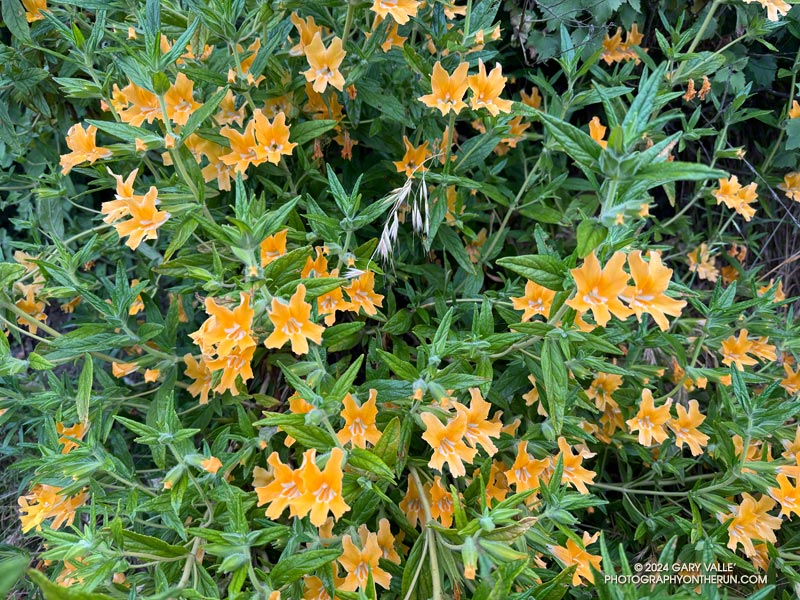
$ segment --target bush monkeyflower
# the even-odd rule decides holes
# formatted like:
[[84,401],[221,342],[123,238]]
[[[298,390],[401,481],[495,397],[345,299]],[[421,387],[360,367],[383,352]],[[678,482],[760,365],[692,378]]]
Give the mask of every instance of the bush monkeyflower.
[[310,520],[313,525],[320,527],[325,523],[329,512],[333,513],[334,519],[337,520],[351,508],[344,500],[342,496],[342,486],[343,474],[341,465],[344,454],[340,448],[333,448],[323,471],[316,466],[316,449],[309,449],[304,453],[303,462],[299,470],[299,474],[302,481],[302,495],[292,501],[292,506],[300,516],[310,513]]
[[56,431],[59,436],[58,443],[63,446],[61,453],[66,454],[80,445],[76,442],[83,440],[88,430],[88,424],[79,422],[67,428],[62,422],[56,422]]
[[582,462],[584,458],[594,456],[594,453],[583,450],[575,454],[570,446],[564,437],[560,436],[557,441],[560,452],[553,460],[553,465],[561,457],[563,469],[561,484],[569,484],[576,488],[582,494],[588,494],[589,490],[586,486],[593,483],[596,473],[587,469],[582,466]]
[[638,440],[639,444],[650,447],[653,443],[660,444],[669,437],[664,426],[671,419],[670,410],[672,399],[668,399],[666,403],[657,409],[654,405],[654,399],[651,391],[645,388],[642,392],[642,397],[637,415],[626,421],[630,433],[638,432]]
[[425,431],[421,436],[434,450],[433,455],[428,464],[432,468],[442,472],[445,463],[447,463],[453,476],[457,477],[464,476],[466,472],[463,462],[471,464],[478,451],[473,448],[468,448],[463,439],[466,433],[468,422],[467,414],[459,413],[456,417],[449,419],[446,425],[442,424],[438,417],[429,412],[424,412],[419,416],[425,425]]
[[424,165],[430,155],[429,148],[429,142],[425,142],[417,147],[412,145],[407,136],[403,136],[403,140],[405,147],[405,153],[403,157],[400,161],[393,161],[398,173],[405,173],[406,177],[412,178],[416,172],[422,173],[428,170]]
[[89,497],[88,493],[83,492],[70,496],[63,494],[63,488],[45,484],[37,484],[32,487],[27,495],[19,496],[18,501],[22,532],[26,533],[32,529],[41,531],[43,522],[52,518],[50,526],[52,530],[60,529],[62,525],[71,526],[75,520],[77,509],[85,504]]
[[788,13],[791,9],[791,5],[783,0],[744,0],[745,3],[749,4],[756,2],[761,5],[762,8],[766,9],[768,21],[778,21],[780,17]]
[[[424,516],[422,503],[418,489],[410,475],[407,482],[407,490],[405,495],[398,505],[400,509],[406,517],[411,527],[416,528],[418,522],[422,523]],[[424,485],[426,495],[428,495],[429,489],[429,484]]]
[[292,351],[296,354],[306,354],[309,350],[308,341],[309,339],[318,345],[322,343],[322,334],[325,328],[315,323],[310,320],[311,305],[305,301],[306,288],[303,284],[299,284],[295,292],[288,303],[273,297],[268,316],[275,329],[265,341],[266,348],[281,348],[287,341],[291,342]]
[[205,358],[196,359],[188,353],[183,356],[186,366],[185,375],[195,381],[187,387],[189,392],[193,397],[200,397],[199,404],[207,404],[209,400],[209,395],[212,385],[212,378],[213,374],[206,364]]
[[452,402],[458,415],[466,415],[467,423],[464,438],[471,447],[477,449],[478,445],[482,446],[489,456],[493,456],[498,450],[490,438],[499,438],[502,424],[493,422],[489,418],[489,412],[492,405],[484,400],[479,388],[469,388],[471,399],[469,408],[458,402]]
[[255,132],[258,143],[256,150],[259,156],[265,156],[268,162],[278,165],[283,155],[290,156],[297,144],[289,141],[290,130],[286,123],[286,115],[281,111],[271,123],[261,110],[257,108],[254,112],[253,119],[255,123]]
[[450,528],[453,521],[454,507],[451,492],[442,485],[441,477],[437,475],[434,478],[433,483],[430,488],[430,504],[432,517],[440,522],[443,527]]
[[778,474],[776,478],[779,488],[772,487],[768,488],[769,495],[781,505],[781,510],[780,515],[790,517],[793,513],[800,516],[800,481],[795,480],[795,486],[790,483],[788,477],[784,474]]
[[592,572],[592,567],[599,572],[602,559],[600,556],[594,556],[587,551],[586,547],[596,541],[600,535],[600,531],[591,536],[588,532],[584,532],[582,538],[582,544],[576,543],[572,538],[568,538],[565,546],[549,546],[548,548],[553,556],[564,565],[565,568],[576,565],[576,569],[573,574],[572,581],[572,586],[583,585],[585,581],[591,584],[594,584],[594,576]]
[[723,203],[729,208],[742,215],[748,223],[755,214],[755,209],[749,205],[757,200],[757,183],[752,183],[743,187],[738,181],[736,175],[727,180],[723,179],[719,179],[719,188],[712,194],[717,201],[718,205]]
[[664,293],[668,287],[673,270],[662,265],[660,254],[654,251],[649,251],[649,263],[643,260],[640,251],[636,250],[630,253],[627,259],[634,285],[626,288],[620,295],[640,321],[643,313],[647,313],[652,316],[662,331],[666,331],[670,327],[666,315],[679,317],[686,302],[668,297]]
[[131,250],[136,250],[144,239],[153,240],[158,239],[158,229],[172,216],[167,212],[160,211],[155,207],[158,203],[158,191],[155,186],[151,186],[148,192],[143,196],[136,196],[134,201],[129,204],[129,219],[113,224],[120,238],[128,237],[126,244]]
[[607,148],[608,142],[604,140],[607,128],[601,124],[599,117],[594,116],[589,124],[589,129],[590,137],[599,145],[603,148]]
[[47,11],[47,0],[22,0],[22,4],[26,12],[25,11],[26,22],[31,23],[41,20],[45,18],[41,11]]
[[468,105],[462,100],[469,85],[467,74],[469,67],[467,62],[460,63],[451,76],[442,66],[438,60],[434,66],[431,81],[432,93],[418,97],[427,107],[438,109],[443,116],[452,111],[457,114]]
[[182,72],[176,76],[175,82],[170,87],[164,95],[164,100],[166,105],[168,118],[177,125],[185,125],[191,115],[203,105],[194,100],[193,93],[194,83]]
[[733,363],[739,371],[743,371],[745,366],[751,366],[757,364],[756,359],[747,355],[752,355],[771,360],[775,360],[775,350],[774,346],[766,344],[766,338],[760,338],[757,340],[752,340],[748,339],[748,333],[747,329],[741,329],[737,337],[733,335],[722,341],[720,350],[723,357],[722,363],[729,366]]
[[85,162],[93,165],[97,160],[109,158],[113,155],[112,150],[102,147],[96,146],[96,138],[97,128],[93,125],[89,125],[86,129],[80,124],[75,124],[69,130],[66,137],[66,143],[71,152],[60,156],[60,164],[62,168],[61,175],[67,175],[73,167]]
[[549,465],[549,461],[545,459],[533,459],[527,452],[527,440],[518,442],[516,459],[512,466],[504,473],[506,479],[509,485],[514,485],[517,493],[533,489],[538,489],[539,485],[539,476],[543,474]]
[[574,297],[565,303],[580,313],[591,311],[598,325],[604,328],[610,319],[611,314],[622,320],[626,319],[634,312],[622,304],[619,297],[626,290],[629,277],[622,268],[626,258],[623,252],[617,251],[602,270],[598,260],[593,252],[585,258],[583,266],[570,270],[576,282],[577,289]]
[[363,308],[364,312],[370,316],[377,314],[377,307],[382,307],[383,295],[377,294],[374,290],[374,283],[375,273],[371,271],[365,271],[358,277],[353,280],[350,286],[344,288],[350,299],[351,305],[348,310],[356,312]]
[[800,172],[790,172],[785,175],[783,183],[779,184],[777,187],[783,191],[787,197],[797,202],[800,202]]
[[715,283],[719,276],[719,271],[716,266],[716,259],[710,254],[707,243],[702,244],[686,254],[689,262],[689,271],[696,272],[699,278]]
[[703,452],[703,447],[707,445],[709,436],[699,431],[697,427],[705,421],[706,417],[700,413],[698,400],[689,400],[689,411],[682,404],[676,404],[676,410],[679,416],[674,419],[670,418],[666,425],[675,433],[675,445],[680,449],[685,443],[689,448],[692,456],[700,456]]
[[284,229],[276,233],[265,238],[260,244],[260,258],[261,266],[264,267],[287,253],[287,241],[288,229]]
[[252,325],[254,312],[250,305],[250,295],[240,291],[240,304],[232,310],[219,304],[211,297],[207,297],[205,301],[205,310],[209,316],[201,326],[199,330],[189,335],[201,349],[204,355],[210,356],[216,354],[223,359],[235,349],[244,350],[255,346],[257,341],[253,338]]
[[491,72],[487,75],[483,61],[479,59],[478,66],[478,74],[468,76],[468,85],[472,92],[470,103],[471,107],[476,110],[484,108],[493,116],[497,116],[501,113],[507,113],[511,111],[512,104],[510,100],[501,99],[500,95],[503,91],[507,78],[502,76],[502,67],[498,62]]
[[383,556],[375,533],[370,533],[367,537],[367,541],[363,544],[363,548],[359,549],[354,543],[351,535],[345,535],[342,539],[343,554],[337,560],[347,573],[344,581],[340,586],[342,590],[353,592],[357,590],[366,590],[370,574],[375,584],[388,590],[392,576],[379,566],[379,559]]
[[396,23],[400,25],[406,24],[411,17],[416,17],[418,9],[421,3],[417,0],[374,0],[370,10],[383,19],[390,15]]
[[216,359],[207,361],[208,368],[212,371],[222,370],[223,373],[219,383],[214,389],[215,392],[220,394],[227,390],[234,396],[239,395],[235,383],[237,377],[240,376],[244,384],[253,377],[251,365],[252,358],[255,350],[255,346],[251,346],[244,348],[238,346],[225,355],[219,355]]
[[258,500],[257,506],[269,505],[266,510],[266,516],[272,520],[277,520],[287,507],[290,508],[290,513],[292,517],[301,516],[294,503],[304,494],[304,483],[300,470],[295,470],[281,461],[277,452],[272,452],[267,459],[273,474],[273,479],[264,486],[259,486],[254,488],[257,494]]
[[303,73],[307,81],[312,84],[313,90],[319,93],[323,93],[329,84],[338,90],[343,91],[345,80],[339,69],[346,53],[343,49],[342,40],[335,36],[326,49],[321,37],[321,33],[317,32],[313,37],[312,42],[305,47],[305,55],[310,68]]
[[731,519],[728,527],[729,539],[727,547],[734,552],[741,543],[746,556],[751,557],[756,553],[753,541],[763,541],[775,544],[777,540],[774,532],[780,528],[782,520],[767,513],[774,508],[776,502],[769,497],[764,495],[757,501],[749,493],[742,493],[742,502],[738,505],[733,505],[731,514],[719,516],[722,521]]
[[289,56],[301,56],[305,55],[307,46],[311,44],[316,34],[324,34],[322,26],[316,24],[314,17],[310,16],[305,19],[301,18],[295,11],[290,16],[290,20],[294,25],[300,36],[299,42],[289,50]]
[[367,441],[374,446],[380,438],[381,434],[375,425],[375,418],[378,412],[376,405],[377,390],[371,388],[368,401],[358,406],[350,393],[346,394],[343,400],[343,409],[341,414],[345,421],[344,427],[336,434],[339,441],[343,446],[349,442],[353,447],[366,448]]
[[521,319],[522,323],[530,321],[533,316],[540,315],[546,318],[549,316],[550,311],[555,294],[555,291],[550,290],[532,281],[528,280],[525,286],[524,295],[520,297],[510,297],[514,310],[523,310],[523,314]]

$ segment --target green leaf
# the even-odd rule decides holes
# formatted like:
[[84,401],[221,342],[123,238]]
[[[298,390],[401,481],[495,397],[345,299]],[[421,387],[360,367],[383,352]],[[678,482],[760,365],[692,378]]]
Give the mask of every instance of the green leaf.
[[86,123],[93,125],[106,133],[126,142],[131,142],[136,138],[140,138],[147,144],[162,144],[163,141],[161,137],[148,130],[123,123],[104,121],[91,119],[87,119]]
[[45,600],[114,600],[112,597],[105,594],[99,593],[86,592],[68,587],[64,587],[50,581],[44,574],[36,570],[32,569],[27,572],[28,576],[41,590]]
[[373,449],[373,453],[389,466],[394,467],[397,462],[397,453],[399,445],[401,425],[400,421],[398,417],[394,417],[386,426],[383,431],[380,438]]
[[336,381],[330,392],[329,396],[337,402],[341,402],[342,400],[348,392],[354,381],[363,362],[364,355],[362,353]]
[[26,18],[26,12],[19,0],[3,0],[0,4],[2,4],[2,17],[5,25],[9,30],[13,36],[21,41],[29,44],[32,42],[29,27]]
[[9,593],[13,588],[18,580],[24,575],[26,568],[30,561],[30,557],[26,554],[22,554],[22,549],[13,548],[14,555],[10,553],[0,561],[0,597],[5,596],[8,598],[13,598]]
[[589,168],[597,163],[602,150],[601,146],[586,133],[566,122],[551,115],[541,112],[537,112],[537,116],[543,123],[548,132],[558,143],[562,147],[563,151],[584,168]]
[[699,181],[710,179],[727,178],[727,172],[698,163],[672,162],[664,161],[647,165],[639,169],[634,176],[634,179],[648,182],[651,187],[674,181]]
[[560,435],[563,423],[568,387],[568,375],[564,359],[557,340],[548,336],[544,341],[541,357],[541,361],[547,404],[547,409],[553,423],[553,427],[556,436]]
[[90,403],[90,399],[93,382],[93,361],[91,355],[87,353],[84,356],[84,364],[78,380],[78,386],[76,396],[76,405],[79,421],[83,423],[87,422],[88,418]]
[[45,358],[36,352],[32,352],[28,355],[28,359],[30,367],[36,370],[49,370],[54,369],[56,365]]
[[786,131],[787,137],[786,146],[786,150],[795,150],[800,148],[800,119],[789,119],[786,125]]
[[337,559],[342,552],[336,549],[321,549],[297,553],[282,557],[270,572],[270,578],[273,588],[277,589],[298,580],[303,576],[311,573]]
[[[181,140],[182,145],[194,131],[205,122],[208,117],[215,111],[227,93],[229,88],[224,87],[211,96],[200,108],[193,112],[180,132]],[[177,145],[175,151],[181,146]]]
[[145,552],[165,557],[178,557],[188,555],[188,549],[178,545],[169,544],[158,538],[138,533],[126,529],[121,533],[126,540],[125,550],[130,551]]
[[562,262],[552,256],[544,255],[525,255],[498,259],[497,264],[549,289],[557,291],[563,290],[563,281],[566,274],[566,267]]
[[371,473],[379,477],[394,482],[394,474],[391,468],[380,458],[371,451],[359,448],[353,448],[348,455],[347,463],[351,466]]
[[420,378],[418,370],[410,363],[380,349],[376,349],[379,358],[399,377],[412,382]]
[[25,272],[25,268],[23,265],[15,263],[4,263],[0,263],[0,290],[4,290],[11,286],[20,279]]
[[311,140],[315,139],[334,128],[339,123],[335,120],[312,120],[292,125],[290,129],[290,141],[301,145]]
[[666,61],[646,79],[643,74],[638,94],[626,112],[622,125],[625,135],[625,143],[629,144],[640,139],[643,133],[647,131],[654,108],[660,84],[663,82],[667,65]]
[[577,231],[577,247],[576,251],[579,258],[583,258],[588,255],[604,241],[608,233],[608,229],[600,223],[591,219],[585,219],[578,224]]

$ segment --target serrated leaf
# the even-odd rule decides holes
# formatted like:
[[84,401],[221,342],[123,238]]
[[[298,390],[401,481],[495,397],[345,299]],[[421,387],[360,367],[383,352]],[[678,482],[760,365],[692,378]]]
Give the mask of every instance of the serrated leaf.
[[275,589],[280,588],[297,580],[336,560],[341,554],[341,550],[333,549],[322,549],[301,552],[282,557],[278,563],[273,567],[270,573],[270,578],[272,585]]
[[90,399],[93,382],[93,359],[88,353],[84,355],[84,364],[78,380],[78,384],[76,396],[76,408],[80,422],[84,423],[88,421],[88,417],[90,404]]
[[562,291],[564,278],[566,274],[566,268],[562,262],[552,256],[544,255],[525,255],[523,256],[504,257],[497,260],[497,264],[549,289],[556,291]]

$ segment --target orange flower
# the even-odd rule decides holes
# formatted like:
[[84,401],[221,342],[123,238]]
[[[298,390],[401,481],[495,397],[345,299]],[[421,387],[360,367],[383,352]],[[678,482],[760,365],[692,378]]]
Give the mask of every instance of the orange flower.
[[209,458],[205,459],[200,462],[200,467],[204,470],[212,474],[216,474],[222,466],[222,463],[217,457],[211,456]]
[[133,372],[138,368],[137,364],[133,363],[128,363],[112,362],[112,374],[117,378],[121,378]]
[[398,24],[402,25],[408,22],[410,17],[416,17],[420,2],[417,0],[374,0],[370,10],[375,13],[383,20],[387,15],[391,16]]
[[[382,52],[388,52],[392,47],[403,48],[404,44],[408,38],[400,36],[398,30],[399,26],[397,22],[393,22],[391,26],[389,26],[386,32],[384,40],[381,45]],[[380,17],[377,16],[373,24],[373,31],[379,26],[382,20]]]
[[374,281],[375,273],[371,271],[365,271],[358,278],[354,279],[350,286],[343,288],[350,298],[351,304],[350,310],[357,313],[362,307],[366,314],[371,316],[377,314],[376,306],[381,307],[384,296],[376,293],[374,290]]
[[715,264],[715,259],[710,254],[706,243],[704,243],[687,254],[689,262],[689,271],[697,273],[699,278],[715,283],[719,276],[719,272]]
[[[784,182],[776,186],[783,191],[787,197],[795,201],[800,202],[800,172],[789,172],[784,177]],[[798,104],[796,100],[794,104]]]
[[377,536],[371,532],[361,550],[354,544],[351,535],[345,535],[342,539],[343,554],[337,560],[347,573],[345,580],[341,586],[341,590],[353,592],[360,589],[366,590],[370,573],[374,583],[385,589],[389,588],[391,575],[379,566],[379,560],[382,555],[381,549],[378,543]]
[[245,105],[243,104],[238,110],[235,108],[236,98],[232,91],[228,90],[227,94],[223,98],[219,105],[219,111],[213,116],[218,125],[229,125],[236,123],[241,127],[245,116]]
[[26,22],[31,23],[45,18],[41,11],[47,10],[47,0],[22,0],[22,4],[26,11]]
[[218,305],[212,297],[207,297],[205,301],[206,312],[210,317],[201,325],[200,329],[189,336],[199,345],[204,355],[210,356],[216,353],[220,357],[225,357],[236,348],[243,350],[254,347],[256,343],[252,335],[252,323],[254,312],[250,305],[250,295],[240,291],[240,304],[235,309],[231,310],[224,306]]
[[[734,363],[739,371],[743,371],[745,366],[754,365],[758,362],[748,354],[752,355],[765,352],[762,348],[766,345],[759,341],[749,340],[747,329],[742,329],[739,333],[738,337],[732,335],[721,343],[721,352],[723,356],[722,363],[729,366]],[[774,359],[774,346],[766,346],[766,351],[772,350],[773,361]]]
[[235,396],[240,395],[235,384],[237,376],[241,376],[243,383],[253,378],[253,374],[251,366],[251,361],[255,350],[255,346],[251,346],[246,348],[237,347],[229,353],[223,356],[221,355],[216,359],[207,362],[208,368],[212,371],[223,370],[223,374],[219,384],[213,389],[217,393],[224,393],[227,389]]
[[290,156],[294,148],[297,144],[289,141],[290,129],[285,123],[286,119],[286,115],[282,112],[277,115],[271,123],[261,110],[255,110],[253,117],[258,145],[257,151],[260,158],[263,154],[270,163],[275,164],[279,163],[282,155]]
[[115,83],[113,93],[112,104],[123,122],[138,127],[145,121],[152,124],[154,120],[163,118],[158,98],[155,94],[130,82],[129,84],[120,90]]
[[769,495],[781,505],[781,514],[791,518],[792,513],[800,515],[800,481],[797,481],[793,487],[785,474],[778,474],[776,478],[779,488],[768,488]]
[[85,130],[81,124],[75,124],[69,130],[66,138],[66,142],[71,152],[60,157],[60,164],[62,168],[62,175],[66,175],[70,172],[72,168],[84,162],[88,162],[93,165],[99,159],[111,158],[113,152],[106,148],[96,146],[96,138],[97,128],[93,125],[89,125]]
[[575,296],[565,303],[580,313],[584,313],[591,310],[597,324],[603,327],[609,322],[611,313],[622,321],[633,313],[619,301],[619,297],[626,289],[629,275],[621,268],[625,261],[625,254],[617,251],[602,270],[600,264],[593,251],[589,256],[585,258],[583,267],[570,270],[576,282],[577,289]]
[[744,0],[747,5],[757,1],[761,6],[767,10],[767,17],[769,21],[778,21],[781,16],[786,14],[791,10],[792,6],[783,0]]
[[393,161],[398,173],[405,173],[407,177],[411,177],[417,172],[422,173],[428,170],[424,165],[425,161],[429,156],[429,142],[425,142],[418,147],[414,147],[409,140],[407,136],[404,136],[405,154],[400,161]]
[[545,470],[548,466],[549,460],[532,459],[527,452],[527,441],[523,440],[518,443],[517,454],[514,464],[504,473],[509,485],[514,485],[517,493],[533,489],[539,488],[539,477]]
[[290,16],[290,20],[294,25],[300,35],[299,43],[292,47],[289,52],[290,56],[303,56],[306,52],[306,47],[310,45],[317,33],[322,34],[324,29],[321,26],[317,25],[313,16],[309,16],[304,20],[294,11]]
[[675,419],[670,419],[666,425],[675,433],[675,443],[678,448],[682,448],[684,443],[689,447],[692,455],[697,457],[703,453],[702,448],[708,444],[709,436],[698,431],[697,427],[703,423],[706,417],[699,412],[698,404],[697,400],[690,400],[688,413],[684,406],[680,404],[676,404],[676,410],[679,416]]
[[501,97],[507,78],[502,76],[502,67],[498,62],[493,70],[487,75],[483,61],[479,59],[478,68],[478,74],[468,77],[468,85],[472,92],[471,107],[476,110],[484,107],[493,116],[511,111],[512,101],[499,98]]
[[[785,292],[784,294],[782,281],[779,280],[776,289],[775,287],[774,300],[776,302],[781,302],[786,299]],[[759,297],[766,295],[774,287],[774,281],[772,278],[768,284],[758,288],[757,293]]]
[[610,399],[613,403],[612,394],[620,388],[623,381],[621,375],[601,372],[596,374],[589,388],[586,392],[587,397],[595,401],[598,410],[605,410],[606,404]]
[[199,361],[194,358],[190,353],[184,354],[184,361],[187,367],[185,372],[186,376],[195,380],[188,388],[189,393],[194,397],[200,396],[200,404],[207,404],[210,390],[212,385],[212,372],[207,366],[204,358],[201,357]]
[[299,470],[302,481],[303,495],[292,501],[292,506],[301,516],[310,512],[310,522],[320,528],[325,522],[330,511],[336,520],[351,508],[344,500],[342,496],[342,487],[343,475],[341,463],[345,453],[339,448],[333,448],[324,470],[320,470],[315,463],[316,455],[316,449],[309,449],[304,453],[303,462]]
[[67,454],[73,449],[79,447],[77,442],[83,439],[88,429],[87,423],[76,423],[70,427],[65,427],[63,423],[57,421],[56,426],[56,431],[59,436],[58,443],[63,446],[61,453],[63,454]]
[[295,470],[281,462],[277,452],[273,452],[266,460],[273,470],[273,480],[266,485],[254,488],[258,497],[257,507],[267,504],[266,516],[272,520],[276,520],[288,506],[292,517],[301,516],[294,503],[304,494],[304,484],[300,470]]
[[767,496],[763,496],[757,501],[749,493],[743,493],[740,505],[732,507],[732,512],[728,515],[722,516],[722,520],[732,519],[728,526],[729,537],[728,548],[735,551],[740,542],[747,556],[753,556],[756,552],[753,544],[753,540],[776,543],[775,531],[781,527],[781,518],[767,514],[775,505],[775,501]]
[[185,125],[193,112],[202,107],[202,103],[196,102],[193,97],[193,87],[194,83],[182,72],[177,75],[175,82],[170,87],[164,95],[164,100],[166,105],[168,118],[178,125]]
[[[320,316],[325,315],[324,321],[327,327],[333,325],[336,319],[335,314],[338,311],[343,311],[352,310],[352,305],[344,299],[342,287],[338,287],[331,291],[318,297],[317,302],[318,312]],[[331,273],[332,277],[338,277],[338,269],[334,269]]]
[[274,234],[269,236],[262,241],[260,245],[260,258],[262,267],[266,266],[278,258],[286,254],[286,244],[288,229],[284,229]]
[[136,250],[144,239],[153,240],[158,239],[158,229],[172,216],[167,212],[160,211],[155,207],[158,203],[158,191],[155,186],[151,186],[148,192],[143,196],[135,196],[133,201],[128,204],[130,219],[113,224],[120,238],[128,236],[127,246],[132,250]]
[[464,476],[466,472],[463,461],[471,464],[478,451],[468,447],[463,440],[466,432],[468,422],[466,413],[460,413],[455,417],[449,420],[446,425],[442,425],[441,421],[433,414],[429,412],[423,412],[420,416],[426,427],[426,431],[422,434],[422,438],[433,448],[434,452],[432,458],[427,465],[443,473],[443,463],[447,463],[453,476]]
[[236,173],[244,173],[250,165],[258,166],[266,161],[266,155],[258,150],[258,143],[255,136],[255,120],[251,119],[246,126],[244,132],[240,133],[233,129],[227,126],[220,129],[220,134],[229,140],[230,148],[230,152],[219,157],[219,160],[226,165],[233,167]]
[[322,248],[318,247],[316,249],[316,258],[307,257],[306,261],[302,270],[301,271],[301,278],[322,277],[328,277],[327,267],[328,269],[328,263]]
[[589,494],[586,484],[592,484],[596,473],[587,469],[582,466],[582,462],[584,458],[594,456],[594,453],[583,450],[577,454],[573,454],[572,449],[563,436],[560,436],[557,441],[560,451],[554,460],[554,464],[561,457],[563,468],[561,484],[569,483],[574,487],[582,494]]
[[748,223],[755,214],[755,208],[748,206],[757,200],[756,183],[751,183],[743,188],[739,183],[737,176],[732,176],[729,180],[719,179],[719,189],[711,194],[717,199],[717,205],[724,203],[729,208],[742,215]]
[[592,572],[592,568],[600,572],[601,557],[592,555],[584,548],[593,543],[598,539],[600,531],[591,536],[585,531],[582,537],[582,544],[580,545],[571,538],[567,539],[566,546],[550,546],[548,547],[553,556],[563,564],[565,568],[575,565],[577,566],[573,574],[572,583],[573,586],[582,585],[584,580],[591,584],[594,584],[594,576]]
[[31,488],[29,494],[18,497],[22,532],[26,533],[32,529],[40,531],[42,523],[48,519],[53,518],[50,528],[56,530],[65,524],[71,526],[76,516],[76,510],[85,504],[88,499],[88,494],[84,492],[71,496],[63,495],[63,488],[44,484],[37,484]]
[[533,316],[539,314],[546,318],[549,316],[550,311],[555,294],[556,293],[530,280],[526,282],[525,291],[523,297],[511,297],[514,310],[523,310],[522,322],[530,321]]
[[358,406],[350,393],[346,394],[343,400],[344,409],[340,412],[345,421],[343,429],[337,433],[337,437],[342,446],[349,442],[353,447],[366,448],[367,441],[374,446],[382,435],[375,425],[375,418],[378,412],[376,406],[377,390],[370,389],[368,402]]
[[[209,143],[206,147],[204,152],[210,163],[201,170],[205,182],[209,182],[216,179],[218,188],[223,191],[230,191],[231,187],[231,177],[236,175],[236,163],[229,165],[222,160],[222,157],[228,154],[228,148],[214,143]],[[247,178],[246,174],[242,173],[241,174],[243,180]]]
[[[509,491],[509,486],[506,474],[507,470],[505,464],[501,461],[493,461],[490,470],[487,482],[485,488],[487,505],[491,507],[494,502],[502,502],[506,497]],[[479,470],[475,470],[475,478],[479,477],[480,474]]]
[[440,476],[435,476],[433,484],[430,489],[430,502],[431,514],[433,518],[439,520],[443,527],[448,528],[452,525],[454,509],[451,492],[442,485]]
[[404,514],[412,527],[416,528],[418,520],[421,524],[423,517],[423,506],[420,498],[419,491],[410,475],[407,482],[407,493],[398,505],[401,510]]
[[160,376],[160,369],[146,369],[144,373],[144,381],[147,383],[152,383],[158,380]]
[[528,378],[532,386],[531,390],[522,396],[526,403],[526,406],[533,406],[534,404],[538,404],[537,408],[537,412],[540,416],[547,417],[548,414],[541,400],[539,391],[536,385],[536,381],[534,375],[529,375]]
[[335,36],[326,49],[319,32],[314,35],[311,43],[305,47],[305,53],[310,68],[304,72],[307,81],[313,84],[313,90],[319,93],[324,92],[329,84],[339,91],[343,91],[345,80],[338,68],[347,54],[343,49],[342,40]]
[[630,433],[638,431],[638,443],[644,446],[649,446],[655,443],[660,444],[669,437],[664,426],[670,419],[670,407],[673,401],[669,398],[664,405],[658,408],[654,407],[654,399],[651,391],[645,388],[642,392],[642,397],[638,413],[632,418],[626,421]]
[[466,415],[467,423],[464,438],[469,445],[477,450],[478,444],[484,448],[489,456],[493,456],[498,451],[491,438],[499,438],[502,424],[489,421],[489,411],[492,405],[484,400],[478,388],[469,388],[471,399],[469,408],[458,402],[452,402],[458,415]]
[[431,81],[432,93],[419,98],[426,106],[440,110],[442,115],[447,115],[451,110],[457,114],[467,106],[463,99],[469,84],[467,75],[469,66],[467,62],[461,63],[450,76],[438,60],[434,66]]
[[521,97],[521,102],[526,105],[535,109],[540,109],[542,102],[542,98],[539,91],[538,87],[534,86],[530,94],[526,93],[523,89],[520,93]]
[[617,28],[615,35],[611,38],[606,32],[606,37],[602,44],[604,48],[601,58],[609,65],[615,62],[634,60],[638,63],[640,59],[632,47],[639,46],[644,36],[638,32],[638,24],[634,23],[626,36],[625,42],[622,42],[622,32],[621,28]]
[[[379,522],[379,528],[376,536],[378,544],[381,550],[381,558],[399,565],[401,563],[401,559],[395,548],[395,538],[392,534],[389,520],[383,517]],[[359,528],[359,536],[361,541],[362,547],[367,543],[370,535],[375,535],[370,533],[365,525],[362,524]]]
[[[45,305],[44,301],[36,301],[35,296],[36,284],[25,286],[25,297],[20,299],[15,302],[15,306],[37,321],[45,322],[48,316],[44,313]],[[39,328],[32,322],[27,320],[22,317],[17,317],[17,323],[28,328],[31,333],[35,335]]]
[[305,354],[309,351],[308,343],[309,339],[319,345],[322,341],[323,326],[313,323],[310,319],[311,305],[304,300],[306,289],[303,284],[299,284],[288,304],[274,297],[268,315],[275,329],[265,341],[266,348],[281,348],[287,341],[291,342],[292,351],[296,354]]
[[590,137],[603,148],[607,147],[608,142],[604,140],[607,128],[601,124],[599,117],[595,116],[592,119],[589,124]]
[[800,368],[795,371],[792,370],[789,364],[785,363],[783,365],[786,377],[780,381],[780,384],[789,394],[794,395],[800,393]]
[[664,294],[668,287],[673,270],[663,266],[659,252],[649,251],[650,260],[646,263],[641,256],[641,251],[632,251],[628,256],[628,263],[635,286],[628,286],[620,297],[628,303],[630,308],[641,322],[642,313],[650,313],[663,332],[669,328],[669,323],[665,315],[680,317],[682,308],[687,305],[685,301],[672,299]]

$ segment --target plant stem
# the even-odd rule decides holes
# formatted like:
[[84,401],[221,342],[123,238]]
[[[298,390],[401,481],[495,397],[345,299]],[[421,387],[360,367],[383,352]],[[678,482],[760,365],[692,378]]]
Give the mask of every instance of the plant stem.
[[423,486],[416,469],[413,467],[409,467],[410,474],[413,479],[416,486],[421,504],[426,517],[426,536],[428,544],[432,584],[432,600],[443,600],[438,560],[436,545],[435,531],[428,526],[429,522],[433,521],[430,505]]
[[[692,54],[697,47],[711,22],[716,11],[720,4],[722,4],[723,0],[714,0],[711,5],[701,26],[689,47],[686,54]],[[687,62],[682,62],[678,67],[674,77],[672,78],[671,83],[675,83],[680,77],[686,63]]]
[[342,38],[343,43],[347,41],[349,36],[352,23],[354,15],[355,6],[355,2],[352,0],[348,0],[348,7],[346,15],[344,28]]

